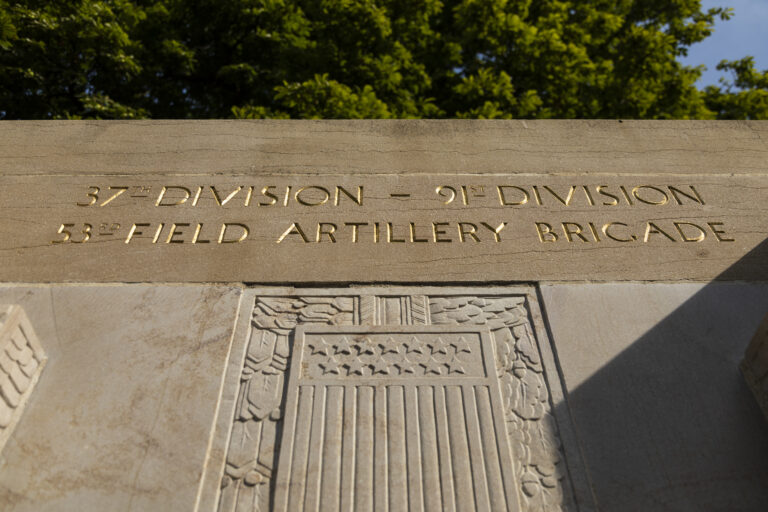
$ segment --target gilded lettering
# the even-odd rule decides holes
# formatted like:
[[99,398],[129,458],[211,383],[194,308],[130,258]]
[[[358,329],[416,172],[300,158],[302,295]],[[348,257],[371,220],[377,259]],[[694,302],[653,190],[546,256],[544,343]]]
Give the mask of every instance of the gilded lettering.
[[723,222],[708,222],[707,224],[712,231],[716,238],[720,242],[734,242],[736,239],[729,238],[725,238],[720,235],[726,235],[726,231],[719,230],[714,226],[724,226]]
[[449,238],[444,238],[442,237],[449,234],[442,228],[451,224],[447,222],[432,222],[433,236],[434,242],[439,243],[449,243],[453,241]]
[[342,193],[349,198],[359,206],[363,206],[363,186],[357,186],[357,195],[354,195],[343,187],[341,186],[336,186],[335,190],[335,194],[334,205],[337,206],[339,205],[340,194]]
[[[296,201],[305,206],[319,206],[325,204],[330,200],[331,196],[330,192],[325,187],[313,185],[309,186],[303,187],[296,191],[295,196]],[[319,192],[320,196],[318,197],[312,192]]]
[[456,191],[453,187],[449,186],[438,186],[435,191],[441,198],[445,199],[443,204],[449,204],[453,202],[456,197]]
[[467,222],[458,222],[459,238],[461,243],[465,242],[465,236],[469,235],[473,238],[475,242],[480,242],[480,240],[476,233],[477,231],[477,227],[475,224]]
[[316,243],[320,243],[322,239],[322,235],[327,235],[329,239],[332,243],[336,243],[335,233],[337,229],[337,225],[333,223],[325,222],[319,222],[317,228],[316,239]]
[[[276,189],[276,186],[266,186],[261,189],[261,194],[262,196],[270,199],[271,201],[266,203],[264,202],[259,202],[257,206],[271,206],[277,204],[278,200],[278,196],[271,192],[271,190]],[[286,194],[286,198],[289,196]]]
[[539,238],[541,243],[550,242],[557,242],[558,238],[557,234],[553,230],[552,226],[545,222],[535,222],[536,227]]
[[309,241],[298,223],[292,223],[290,227],[279,237],[276,243],[280,243],[287,237],[291,235],[299,235],[303,242],[308,243]]
[[[508,185],[501,185],[497,187],[497,191],[499,198],[501,206],[520,206],[526,204],[529,200],[529,196],[528,192],[524,189],[518,186]],[[510,201],[506,196],[505,189],[509,189],[516,193],[518,192],[522,194],[522,197],[515,201]]]
[[575,222],[563,222],[562,227],[565,235],[568,242],[573,242],[572,236],[576,236],[584,242],[590,241],[581,233],[583,229],[581,225]]
[[500,237],[500,233],[506,226],[506,222],[502,222],[495,228],[485,222],[481,222],[481,224],[492,232],[494,236],[497,243],[501,241]]
[[152,241],[153,244],[156,244],[164,227],[164,223],[159,223],[158,227]]
[[[680,235],[681,239],[686,242],[699,242],[703,241],[706,237],[706,233],[704,229],[697,225],[693,223],[687,222],[673,222],[673,224]],[[682,226],[687,226],[694,229],[699,232],[693,237],[689,236],[691,235],[690,230],[686,233]]]
[[[180,186],[164,186],[161,191],[156,202],[156,206],[177,206],[185,203],[191,196],[191,192],[188,188]],[[168,191],[177,190],[184,192],[184,197],[176,199],[175,202],[165,203],[163,201],[165,198]]]
[[242,190],[243,186],[239,186],[235,189],[222,200],[215,186],[210,186],[214,198],[216,202],[219,206],[223,206]]
[[[223,223],[219,236],[218,241],[219,244],[228,243],[239,243],[245,240],[249,234],[249,230],[247,226],[243,224],[237,223]],[[226,238],[227,232],[232,227],[241,228],[242,232],[239,237],[233,238]]]
[[424,238],[418,238],[416,234],[416,227],[414,222],[410,222],[409,224],[410,232],[410,241],[413,243],[423,243],[428,242],[428,239]]
[[597,192],[601,195],[608,198],[612,199],[612,202],[605,202],[601,203],[605,206],[615,206],[619,204],[619,198],[615,195],[605,191],[603,189],[608,187],[605,185],[597,186]]
[[398,239],[394,237],[394,230],[393,225],[390,221],[386,224],[387,226],[387,242],[390,243],[405,243],[405,239]]
[[692,195],[684,192],[676,187],[670,186],[668,187],[673,198],[677,201],[678,205],[682,205],[683,203],[679,196],[685,197],[701,205],[706,205],[699,193],[693,185],[689,185]]
[[245,207],[251,206],[250,205],[252,199],[254,188],[253,186],[249,186],[244,204]]
[[628,225],[624,223],[620,222],[608,222],[602,226],[601,230],[606,237],[612,240],[619,242],[632,242],[637,240],[637,236],[633,234],[629,236],[629,238],[624,237],[622,238],[618,237],[612,230],[613,226],[619,226],[628,227]]
[[629,205],[631,206],[634,204],[629,194],[626,189],[622,184],[620,187],[619,187],[624,197]]
[[601,240],[596,227],[593,222],[589,222],[588,224],[591,232],[596,243],[602,242],[601,241]]
[[183,235],[183,231],[177,230],[178,227],[188,227],[190,223],[172,223],[170,231],[166,240],[166,243],[183,243],[183,240],[174,239],[176,235]]
[[670,235],[663,230],[657,225],[653,222],[648,221],[646,225],[646,228],[643,241],[645,242],[649,242],[650,235],[655,234],[660,234],[664,236],[670,240],[670,241],[675,242],[676,240]]
[[357,243],[358,241],[359,228],[363,226],[367,226],[369,224],[366,222],[345,222],[345,226],[352,226],[352,243]]
[[[640,202],[651,205],[663,205],[667,203],[669,198],[664,191],[657,187],[649,185],[640,185],[642,186],[637,186],[632,189],[632,195]],[[642,191],[652,191],[661,195],[656,197],[655,200],[647,195],[643,198],[639,192]]]
[[543,204],[542,200],[538,187],[534,185],[532,187],[536,201],[539,206],[542,206]]
[[204,187],[202,186],[198,186],[197,190],[193,199],[192,204],[193,207],[197,205],[202,193]]
[[574,194],[575,190],[576,190],[576,186],[571,186],[567,196],[564,200],[560,195],[559,195],[549,186],[545,185],[543,188],[549,192],[561,203],[566,206],[569,206]]
[[200,234],[203,227],[203,223],[198,223],[193,237],[192,244],[199,244],[210,243],[210,240],[200,239]]
[[131,228],[127,237],[124,244],[128,244],[135,236],[139,236],[144,233],[138,228],[147,227],[151,225],[148,223],[134,223]]

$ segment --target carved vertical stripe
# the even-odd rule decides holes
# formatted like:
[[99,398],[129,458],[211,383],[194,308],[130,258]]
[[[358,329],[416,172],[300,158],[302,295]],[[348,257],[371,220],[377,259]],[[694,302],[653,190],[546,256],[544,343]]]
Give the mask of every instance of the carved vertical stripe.
[[357,420],[357,387],[351,386],[345,389],[343,412],[343,432],[342,441],[343,445],[342,450],[340,508],[341,512],[352,512],[356,509],[354,503],[355,495],[356,453],[357,441],[359,434],[355,427]]
[[411,304],[411,296],[401,296],[400,299],[401,309],[401,313],[400,317],[401,319],[401,325],[412,325]]
[[488,475],[486,473],[486,455],[483,449],[480,433],[481,427],[478,416],[474,390],[473,388],[466,386],[463,389],[463,397],[465,425],[465,429],[467,436],[472,472],[472,477],[475,494],[474,495],[476,509],[480,511],[489,510],[502,510],[502,508],[490,508],[489,493],[487,482]]
[[315,386],[313,410],[311,420],[311,425],[306,476],[306,489],[304,505],[304,510],[311,511],[317,511],[319,507],[320,487],[322,475],[322,458],[325,420],[326,402],[328,390],[325,386]]
[[442,509],[447,512],[455,512],[457,507],[456,502],[456,492],[453,477],[455,473],[452,461],[452,455],[454,448],[452,444],[448,420],[445,389],[442,387],[434,387],[436,431],[437,431],[437,441],[439,449],[439,462],[438,466],[440,474],[441,492],[443,502]]
[[298,410],[296,415],[295,434],[295,443],[293,449],[294,454],[292,467],[290,468],[292,486],[287,489],[281,489],[278,495],[283,495],[287,494],[288,498],[286,507],[280,502],[276,503],[276,510],[287,511],[301,510],[304,502],[307,464],[310,439],[310,432],[315,388],[311,386],[301,386],[299,390]]
[[388,412],[387,416],[388,428],[388,480],[389,510],[395,512],[404,512],[408,510],[408,476],[405,430],[405,409],[404,390],[403,386],[388,386],[387,390],[388,394]]
[[405,436],[407,459],[408,509],[413,512],[419,512],[423,511],[424,497],[423,484],[424,478],[422,470],[422,453],[420,414],[418,391],[415,386],[408,386],[404,387],[405,403]]
[[320,510],[338,510],[340,506],[341,473],[343,424],[344,386],[330,386],[327,392],[325,419],[325,434],[323,443],[321,483],[321,495]]
[[[422,476],[423,490],[423,504],[426,512],[438,512],[443,509],[441,498],[441,466],[438,453],[438,435],[436,423],[435,400],[435,394],[432,386],[418,386],[419,425],[420,432]],[[453,491],[451,487],[442,491],[452,495]]]
[[388,470],[388,444],[387,440],[388,432],[387,403],[387,387],[375,387],[374,392],[374,481],[373,487],[374,493],[374,511],[387,511],[389,507]]
[[470,462],[470,455],[463,409],[461,386],[447,386],[446,391],[446,406],[447,410],[453,469],[453,475],[456,492],[457,509],[461,511],[476,510],[474,496],[472,469]]
[[365,386],[358,389],[358,397],[357,408],[358,412],[357,425],[357,439],[355,483],[355,510],[364,512],[373,511],[373,485],[374,481],[373,470],[375,462],[373,445],[374,441],[374,387]]
[[486,472],[488,476],[488,483],[490,495],[490,506],[492,510],[503,510],[508,509],[507,503],[517,503],[517,497],[513,486],[512,463],[509,450],[497,442],[496,437],[506,435],[506,431],[498,432],[494,420],[489,389],[484,386],[477,386],[475,390],[478,416],[481,427],[480,432],[482,436],[482,449],[485,454]]

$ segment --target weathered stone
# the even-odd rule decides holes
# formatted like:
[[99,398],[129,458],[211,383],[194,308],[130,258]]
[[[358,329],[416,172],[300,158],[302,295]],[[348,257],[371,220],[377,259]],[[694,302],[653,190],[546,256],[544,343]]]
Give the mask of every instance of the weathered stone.
[[710,280],[714,278],[768,281],[768,248],[761,245],[768,230],[768,204],[763,200],[768,181],[764,166],[768,149],[762,123],[654,122],[377,122],[178,122],[3,123],[0,127],[0,280],[8,282],[254,282],[265,283],[366,282],[420,282],[557,281]]
[[[11,511],[106,510],[228,512],[343,509],[572,511],[613,510],[764,510],[768,495],[768,427],[736,368],[760,318],[768,308],[768,149],[765,122],[460,121],[152,121],[144,122],[5,122],[0,127],[0,302],[22,306],[48,359],[45,370],[26,336],[12,335],[0,353],[0,432],[7,439],[0,453],[0,509]],[[753,346],[747,355],[749,378],[768,369]]]
[[23,412],[24,408],[45,365],[47,357],[36,336],[34,330],[22,308],[16,305],[0,305],[0,453],[11,435]]
[[744,359],[741,364],[741,368],[747,383],[754,394],[764,414],[768,417],[768,314],[767,314],[758,328],[746,351]]

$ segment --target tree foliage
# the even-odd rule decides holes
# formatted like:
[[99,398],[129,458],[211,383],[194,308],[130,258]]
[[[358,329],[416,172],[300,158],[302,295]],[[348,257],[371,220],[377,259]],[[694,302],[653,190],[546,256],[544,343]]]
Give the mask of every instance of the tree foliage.
[[703,11],[698,0],[103,0],[0,0],[0,118],[326,118],[680,118],[766,119],[768,115],[768,72],[757,72],[750,57],[718,66],[733,73],[735,80],[700,91],[694,85],[702,70],[678,62],[690,46],[711,35],[716,18],[728,19],[730,10],[718,8]]

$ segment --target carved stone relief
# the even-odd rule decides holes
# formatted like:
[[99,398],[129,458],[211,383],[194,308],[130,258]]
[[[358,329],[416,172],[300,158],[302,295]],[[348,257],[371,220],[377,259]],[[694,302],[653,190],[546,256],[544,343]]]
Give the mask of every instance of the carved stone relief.
[[767,420],[768,418],[768,315],[767,313],[746,350],[745,355],[740,367],[747,383],[757,400]]
[[22,308],[15,305],[0,305],[0,451],[1,451],[21,416],[25,405],[30,396],[46,362],[46,356],[36,337],[31,325]]
[[461,289],[420,288],[301,290],[290,296],[256,295],[237,389],[225,389],[232,397],[234,414],[226,427],[226,459],[215,504],[218,511],[403,509],[407,510],[576,510],[575,500],[556,421],[547,376],[555,369],[545,368],[532,319],[531,289],[517,288],[504,292],[460,294]]

